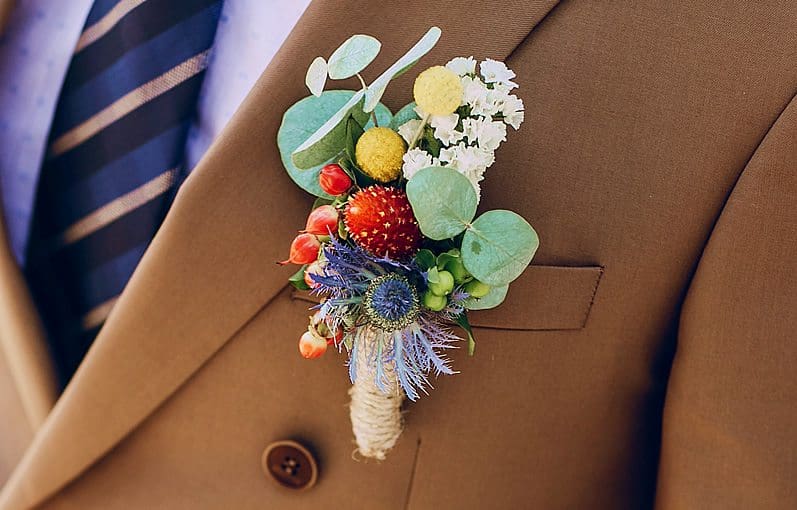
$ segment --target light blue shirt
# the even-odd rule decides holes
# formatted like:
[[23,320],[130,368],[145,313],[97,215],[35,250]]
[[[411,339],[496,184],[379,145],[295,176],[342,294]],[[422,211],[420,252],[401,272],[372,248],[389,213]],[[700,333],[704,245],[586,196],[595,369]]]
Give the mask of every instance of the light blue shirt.
[[[4,217],[7,224],[12,251],[22,265],[32,215],[37,182],[47,139],[59,92],[73,52],[93,0],[17,0],[17,5],[0,44],[0,186]],[[225,0],[222,11],[212,55],[199,98],[197,116],[190,130],[186,148],[186,166],[192,169],[224,127],[297,22],[311,0]]]

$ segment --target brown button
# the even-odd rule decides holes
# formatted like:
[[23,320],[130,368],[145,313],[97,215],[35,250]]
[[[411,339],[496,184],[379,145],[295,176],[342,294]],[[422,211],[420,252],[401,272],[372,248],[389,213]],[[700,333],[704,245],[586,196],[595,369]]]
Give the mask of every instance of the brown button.
[[263,453],[261,461],[264,472],[284,487],[299,490],[308,489],[315,485],[318,477],[318,469],[316,461],[312,454],[303,446],[295,441],[283,440],[270,444]]

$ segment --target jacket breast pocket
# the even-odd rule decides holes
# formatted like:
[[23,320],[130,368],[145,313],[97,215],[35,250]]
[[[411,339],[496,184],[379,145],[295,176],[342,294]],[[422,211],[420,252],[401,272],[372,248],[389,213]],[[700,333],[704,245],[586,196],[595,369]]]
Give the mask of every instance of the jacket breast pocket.
[[[585,326],[604,268],[597,266],[585,266],[581,267],[531,265],[511,284],[505,301],[495,309],[471,311],[467,314],[472,327],[513,330],[572,330],[581,329]],[[315,305],[320,301],[319,297],[306,292],[293,289],[291,298]]]
[[580,267],[562,266],[531,265],[511,284],[505,301],[496,308],[469,312],[469,321],[473,327],[514,330],[575,330],[584,328],[604,269],[599,266],[584,266]]

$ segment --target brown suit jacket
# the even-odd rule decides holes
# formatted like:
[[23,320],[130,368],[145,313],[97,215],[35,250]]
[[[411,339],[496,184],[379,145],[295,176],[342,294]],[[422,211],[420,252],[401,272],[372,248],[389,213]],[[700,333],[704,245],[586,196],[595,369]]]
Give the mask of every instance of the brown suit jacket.
[[[0,214],[0,417],[0,485],[5,482],[38,428],[47,416],[57,396],[55,377],[40,322],[25,284],[11,251],[2,214]],[[4,32],[15,4],[14,0],[0,0],[0,38]]]
[[[797,64],[797,7],[780,2],[597,2],[557,0],[359,2],[314,1],[224,133],[183,186],[165,222],[88,355],[0,496],[0,509],[133,508],[342,508],[369,509],[528,508],[789,509],[797,507],[797,344],[797,204]],[[472,314],[478,341],[476,357],[455,353],[459,375],[438,379],[432,395],[410,406],[406,431],[384,463],[354,462],[346,405],[348,383],[341,356],[330,355],[311,363],[296,355],[296,342],[311,303],[284,285],[290,270],[277,266],[313,200],[294,186],[282,168],[274,140],[283,110],[306,93],[302,84],[306,67],[316,55],[327,55],[351,33],[371,33],[385,44],[373,71],[381,71],[432,24],[442,27],[443,38],[421,67],[462,55],[503,59],[516,71],[527,110],[527,123],[504,145],[484,184],[484,208],[510,207],[528,218],[541,235],[541,249],[500,309]],[[280,487],[262,474],[260,456],[267,443],[293,437],[313,446],[322,467],[318,485],[300,494]],[[394,110],[409,100],[413,70],[389,88],[386,103]]]

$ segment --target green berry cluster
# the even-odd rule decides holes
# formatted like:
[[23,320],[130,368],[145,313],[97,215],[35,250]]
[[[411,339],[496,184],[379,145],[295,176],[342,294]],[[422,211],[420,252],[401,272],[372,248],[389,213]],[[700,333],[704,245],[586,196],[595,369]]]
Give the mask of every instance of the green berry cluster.
[[432,267],[428,270],[428,287],[422,297],[423,306],[434,311],[441,311],[446,307],[449,296],[457,286],[461,286],[471,297],[478,298],[484,297],[491,290],[490,286],[475,279],[466,269],[458,253],[447,253],[448,257],[438,257],[438,261],[443,261],[441,269],[439,264]]

